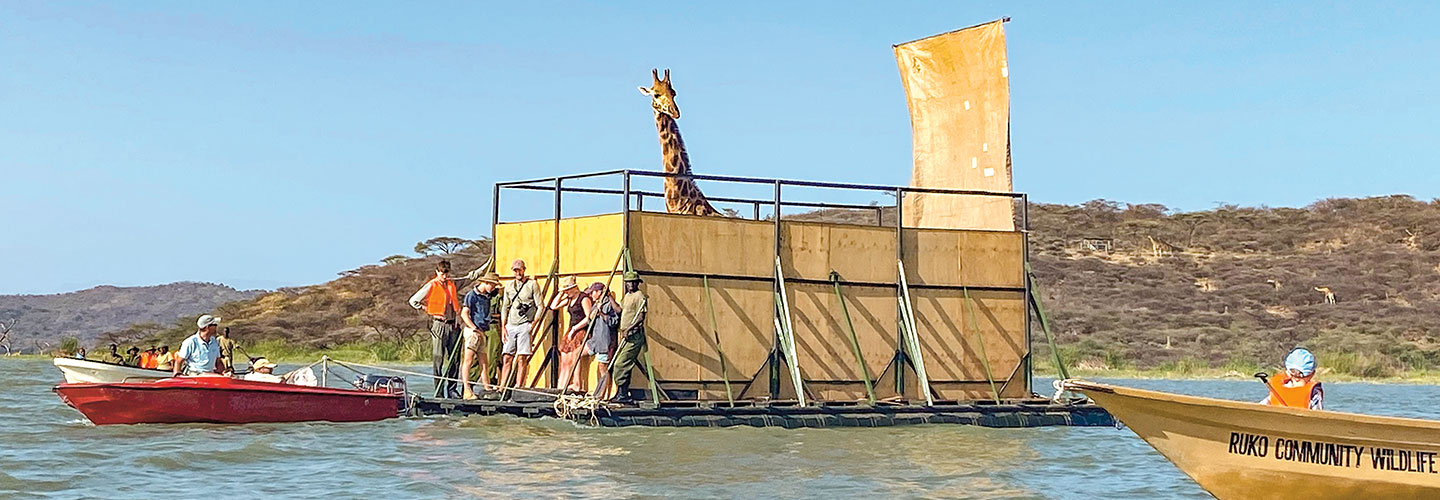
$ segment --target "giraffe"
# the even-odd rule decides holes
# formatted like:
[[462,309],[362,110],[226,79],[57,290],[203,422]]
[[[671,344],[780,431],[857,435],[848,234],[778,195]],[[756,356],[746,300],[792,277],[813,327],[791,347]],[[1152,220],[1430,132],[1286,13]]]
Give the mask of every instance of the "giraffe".
[[1317,286],[1313,288],[1317,292],[1322,292],[1325,296],[1324,304],[1333,304],[1337,303],[1335,295],[1332,290],[1328,287],[1321,287]]
[[[651,97],[665,172],[682,175],[691,175],[691,165],[676,121],[680,116],[680,112],[674,100],[676,94],[670,82],[670,70],[666,69],[662,80],[658,70],[652,70],[653,83],[651,87],[638,87],[641,93]],[[699,189],[691,177],[666,177],[664,190],[667,212],[679,214],[724,216],[713,207]]]

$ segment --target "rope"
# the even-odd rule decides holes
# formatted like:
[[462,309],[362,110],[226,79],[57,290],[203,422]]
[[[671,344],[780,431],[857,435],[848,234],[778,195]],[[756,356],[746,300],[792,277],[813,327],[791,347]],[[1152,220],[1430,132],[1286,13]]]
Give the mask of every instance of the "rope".
[[[401,374],[433,379],[439,381],[443,380],[448,381],[460,382],[461,380],[457,378],[445,377],[439,377],[429,374],[399,369],[398,368],[370,365],[357,362],[348,362],[337,360],[326,356],[322,359],[353,370],[356,367]],[[515,388],[510,388],[507,390],[547,397],[554,397],[557,395],[546,392]],[[481,383],[481,385],[488,388],[493,386]]]
[[596,410],[601,407],[601,403],[598,399],[589,396],[561,394],[554,402],[552,406],[557,417],[569,420],[577,420],[576,416],[581,412],[588,414],[588,422],[593,426],[599,426]]

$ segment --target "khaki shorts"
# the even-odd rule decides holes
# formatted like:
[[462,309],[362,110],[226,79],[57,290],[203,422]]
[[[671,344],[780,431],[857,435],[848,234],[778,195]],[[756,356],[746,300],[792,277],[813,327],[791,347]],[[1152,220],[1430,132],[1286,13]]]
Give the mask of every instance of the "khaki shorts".
[[466,327],[463,331],[464,347],[469,350],[479,352],[483,347],[481,344],[485,337],[482,332]]

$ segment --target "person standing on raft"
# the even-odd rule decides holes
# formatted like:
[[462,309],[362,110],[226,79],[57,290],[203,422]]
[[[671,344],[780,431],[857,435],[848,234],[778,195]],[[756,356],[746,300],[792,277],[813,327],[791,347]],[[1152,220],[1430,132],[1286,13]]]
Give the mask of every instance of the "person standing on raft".
[[[409,300],[409,304],[415,309],[423,311],[431,317],[430,329],[432,337],[432,356],[433,372],[436,378],[437,395],[452,398],[462,397],[456,380],[460,366],[448,362],[457,346],[457,339],[460,332],[457,319],[461,311],[460,300],[457,290],[464,287],[478,276],[487,267],[483,265],[460,278],[451,278],[451,263],[447,260],[442,260],[436,264],[434,277],[423,285]],[[442,381],[441,377],[451,379]]]
[[1303,348],[1295,348],[1286,357],[1284,361],[1285,371],[1278,374],[1268,380],[1269,395],[1260,403],[1273,406],[1282,406],[1322,410],[1324,392],[1321,384],[1316,378],[1316,360],[1311,352]]
[[464,349],[460,370],[461,378],[465,380],[462,389],[462,398],[469,400],[477,399],[471,387],[470,378],[471,367],[478,357],[480,370],[480,383],[483,391],[489,380],[488,376],[490,364],[499,361],[488,357],[490,340],[490,332],[496,327],[491,322],[491,308],[492,300],[500,286],[500,277],[491,270],[483,276],[471,291],[466,294],[463,300],[461,319],[464,323]]
[[642,280],[636,271],[626,271],[623,276],[625,293],[621,301],[620,331],[623,338],[611,366],[611,378],[616,384],[616,393],[613,402],[625,404],[634,403],[629,396],[629,389],[631,374],[637,363],[640,354],[646,345],[645,328],[647,297],[640,287]]

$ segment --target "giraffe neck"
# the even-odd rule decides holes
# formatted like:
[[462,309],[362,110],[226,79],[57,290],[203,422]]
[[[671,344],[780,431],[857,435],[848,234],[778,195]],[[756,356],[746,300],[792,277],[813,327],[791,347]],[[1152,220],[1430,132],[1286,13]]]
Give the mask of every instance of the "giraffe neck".
[[663,164],[665,171],[669,173],[686,174],[691,173],[691,167],[682,137],[679,130],[677,122],[671,117],[663,113],[655,112],[656,124],[662,151]]

